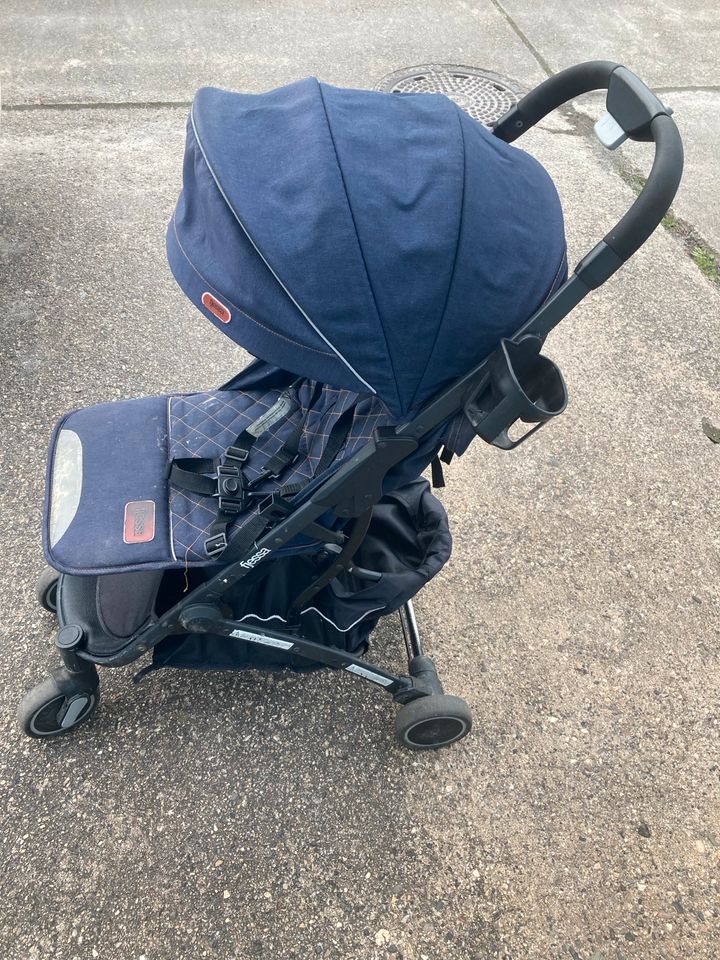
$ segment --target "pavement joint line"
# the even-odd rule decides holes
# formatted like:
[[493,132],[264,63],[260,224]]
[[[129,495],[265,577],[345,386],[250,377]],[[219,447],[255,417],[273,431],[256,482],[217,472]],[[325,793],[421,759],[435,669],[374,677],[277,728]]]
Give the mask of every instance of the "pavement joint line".
[[720,85],[682,85],[660,86],[654,86],[653,89],[655,93],[672,93],[695,92],[701,93],[705,92],[712,93],[720,93]]
[[[703,277],[715,287],[720,286],[720,252],[714,248],[692,222],[677,215],[671,205],[659,225],[682,246],[685,254],[694,264]],[[559,112],[563,114],[572,127],[571,131],[546,131],[554,135],[579,136],[586,140],[597,155],[597,150],[601,145],[594,132],[594,121],[586,114],[578,110],[572,104],[568,103],[559,108]],[[641,173],[632,161],[620,152],[608,154],[612,170],[638,195],[647,180],[646,174]],[[609,153],[603,148],[602,153]]]
[[37,103],[33,102],[6,104],[2,104],[2,112],[25,112],[43,110],[53,110],[64,111],[102,109],[108,110],[119,109],[156,109],[187,108],[191,107],[192,100],[182,101],[76,101]]
[[492,4],[504,18],[510,27],[529,51],[538,64],[548,77],[552,76],[554,72],[547,61],[532,43],[528,37],[498,0],[491,0]]
[[[4,103],[0,108],[1,112],[25,112],[45,110],[55,110],[62,111],[102,109],[165,109],[190,108],[192,100],[179,100],[177,101],[67,101],[40,103],[32,102]],[[654,86],[653,91],[658,94],[693,92],[720,93],[720,85],[677,85],[675,86]],[[504,12],[497,0],[490,0],[507,18],[509,23],[549,77],[554,73],[542,56],[527,40],[522,32]]]
[[[692,260],[705,278],[715,285],[719,282],[720,255],[704,238],[691,222],[678,217],[670,207],[661,225],[681,243],[687,256]],[[25,112],[45,110],[55,111],[156,109],[188,109],[191,105],[191,100],[165,101],[82,101],[32,102],[4,104],[2,108],[5,112]],[[560,110],[573,127],[571,131],[547,130],[552,135],[578,136],[594,141],[590,120],[568,104]],[[554,72],[548,63],[498,0],[490,0],[546,74],[551,77]],[[720,92],[720,85],[660,85],[653,88],[657,94],[692,92]],[[632,187],[642,176],[633,165],[618,156],[613,164],[618,175]]]
[[[127,109],[161,109],[190,108],[192,100],[168,101],[73,101],[4,103],[0,108],[1,112],[25,112],[43,110],[56,110]],[[547,62],[503,9],[498,0],[490,0],[502,14],[544,71],[549,76],[555,74]],[[677,85],[665,86],[660,85],[652,87],[655,93],[660,94],[692,92],[720,93],[720,85]]]
[[[661,226],[682,244],[685,252],[705,278],[715,286],[720,286],[720,253],[705,238],[693,223],[677,215],[671,205],[661,222]],[[634,165],[628,162],[623,163],[618,159],[618,174],[628,184],[635,194],[639,195],[647,180],[646,176],[640,173]]]

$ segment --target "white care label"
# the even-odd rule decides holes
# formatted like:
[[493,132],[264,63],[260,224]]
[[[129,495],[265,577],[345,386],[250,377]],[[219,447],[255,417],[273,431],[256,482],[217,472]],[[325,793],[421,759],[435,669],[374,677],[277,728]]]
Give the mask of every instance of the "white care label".
[[349,672],[383,686],[389,686],[394,682],[392,678],[386,677],[366,668],[356,664],[352,664],[344,668]]
[[294,642],[261,634],[252,633],[252,632],[240,629],[236,629],[231,632],[230,636],[266,646],[287,650],[293,648]]

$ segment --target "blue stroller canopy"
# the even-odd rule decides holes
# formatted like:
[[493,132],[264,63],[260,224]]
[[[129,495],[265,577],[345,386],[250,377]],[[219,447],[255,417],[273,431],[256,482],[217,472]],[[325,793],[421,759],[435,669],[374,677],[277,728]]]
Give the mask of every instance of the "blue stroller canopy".
[[538,162],[522,151],[499,140],[442,94],[401,95],[333,87],[309,78],[264,94],[250,96],[204,87],[196,95],[189,117],[182,192],[168,230],[168,260],[179,285],[217,327],[254,355],[291,372],[356,392],[377,394],[395,418],[406,416],[440,389],[482,360],[503,336],[515,332],[565,276],[566,260],[562,214],[553,182]]

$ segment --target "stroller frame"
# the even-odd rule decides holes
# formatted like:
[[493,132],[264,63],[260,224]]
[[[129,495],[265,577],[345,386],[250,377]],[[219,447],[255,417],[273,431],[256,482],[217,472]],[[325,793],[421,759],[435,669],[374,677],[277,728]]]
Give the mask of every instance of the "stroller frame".
[[[560,105],[589,90],[607,89],[607,113],[596,127],[602,143],[612,150],[626,138],[655,141],[655,159],[644,189],[619,223],[578,263],[570,278],[509,338],[505,339],[476,367],[434,397],[415,417],[396,427],[379,427],[362,449],[309,491],[299,493],[291,503],[278,494],[269,495],[261,508],[270,525],[248,554],[224,567],[133,636],[111,656],[92,655],[85,650],[82,629],[71,624],[60,629],[55,642],[63,664],[51,673],[55,690],[66,699],[57,715],[58,733],[65,732],[89,716],[98,701],[97,667],[129,664],[171,634],[196,633],[239,638],[250,643],[274,647],[326,666],[347,671],[385,690],[402,706],[395,725],[401,743],[412,749],[439,748],[460,739],[470,731],[471,715],[463,700],[445,695],[432,660],[424,652],[411,600],[399,610],[408,659],[408,674],[395,674],[344,651],[305,639],[290,623],[285,629],[263,629],[224,617],[218,603],[230,589],[302,533],[331,546],[329,563],[308,591],[317,590],[343,569],[348,569],[367,525],[362,522],[382,496],[385,475],[417,448],[422,438],[462,411],[480,437],[503,449],[512,449],[566,408],[567,394],[560,370],[540,352],[549,333],[589,292],[603,284],[650,236],[668,209],[679,184],[683,161],[682,144],[670,112],[632,72],[612,62],[595,61],[572,67],[548,79],[507,112],[494,126],[494,135],[510,143]],[[22,727],[30,734],[28,715],[38,709],[40,685],[25,696],[18,713]],[[329,510],[341,518],[354,519],[349,535],[330,530],[317,523]],[[531,427],[514,440],[508,432],[519,420]],[[378,574],[354,568],[360,578],[373,579]]]

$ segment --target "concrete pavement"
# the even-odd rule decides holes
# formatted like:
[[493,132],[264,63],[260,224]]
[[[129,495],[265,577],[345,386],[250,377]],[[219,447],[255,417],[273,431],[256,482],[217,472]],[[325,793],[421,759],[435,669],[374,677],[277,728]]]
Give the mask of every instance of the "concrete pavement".
[[[718,364],[720,293],[699,271],[672,230],[659,232],[630,264],[560,327],[547,349],[564,369],[572,400],[567,414],[511,456],[476,444],[450,468],[444,496],[456,545],[451,563],[417,600],[418,618],[448,690],[469,699],[477,723],[471,739],[438,755],[409,756],[392,742],[392,705],[348,677],[159,674],[133,687],[130,669],[103,672],[103,703],[95,721],[64,742],[38,743],[22,739],[14,725],[14,703],[51,660],[52,623],[34,603],[45,449],[51,422],[72,406],[146,393],[199,389],[220,382],[247,360],[182,297],[165,266],[163,233],[180,183],[185,111],[181,106],[200,83],[259,90],[314,71],[332,82],[370,86],[390,70],[422,61],[470,62],[533,85],[551,70],[593,55],[621,59],[660,87],[696,86],[671,97],[688,151],[688,176],[675,208],[717,247],[717,88],[712,21],[701,3],[548,7],[542,18],[531,3],[338,4],[202,3],[202,15],[178,4],[20,4],[12,0],[1,13],[10,41],[0,69],[4,104],[136,102],[145,106],[3,110],[0,132],[0,257],[2,261],[2,379],[0,661],[4,708],[0,716],[0,787],[5,798],[0,837],[0,956],[9,960],[188,960],[195,957],[372,960],[669,960],[716,957],[720,948],[720,765],[717,476],[720,451],[700,430],[702,416],[719,425]],[[573,260],[587,250],[633,200],[616,164],[568,113],[529,135],[523,144],[547,166],[562,195]],[[378,662],[401,664],[395,624],[385,624],[375,636]]]
[[539,82],[543,74],[533,56],[492,4],[472,5],[454,2],[443,6],[419,5],[411,0],[372,0],[360,4],[315,0],[227,3],[210,1],[199,8],[169,0],[148,4],[96,1],[88,5],[35,3],[30,14],[27,3],[9,0],[3,15],[12,38],[0,73],[7,102],[48,101],[159,101],[190,100],[198,85],[226,85],[233,89],[263,90],[313,73],[332,83],[362,86],[394,69],[426,61],[430,50],[440,62],[492,63],[501,48],[506,71],[522,81]]

